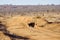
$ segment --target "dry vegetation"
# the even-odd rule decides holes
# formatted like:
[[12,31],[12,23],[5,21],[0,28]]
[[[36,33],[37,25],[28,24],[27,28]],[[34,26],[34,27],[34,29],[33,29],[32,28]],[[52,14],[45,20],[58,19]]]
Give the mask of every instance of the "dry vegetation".
[[[55,5],[51,5],[51,6],[49,6],[47,5],[45,6],[45,9],[44,6],[41,7],[41,6],[38,5],[38,6],[31,6],[30,4],[29,6],[16,6],[16,5],[15,6],[11,6],[11,5],[10,6],[3,6],[2,8],[0,8],[1,9],[3,8],[4,9],[5,8],[5,9],[8,9],[8,11],[5,11],[4,10],[2,12],[0,11],[0,40],[60,40],[60,12],[59,11],[60,11],[60,9],[58,10],[58,6],[60,8],[59,6],[60,6],[60,5],[57,5],[55,6]],[[52,11],[52,10],[51,11],[46,9],[48,7],[49,10],[51,8],[52,9],[54,6],[55,10]],[[18,10],[19,7],[22,8],[23,7],[24,9],[21,9],[21,12],[16,12],[19,11],[20,9]],[[41,9],[40,10],[38,10],[40,7],[42,8],[42,10],[44,10],[44,11],[41,11]],[[13,9],[9,10],[9,8],[14,7]],[[27,8],[30,8],[28,10],[26,10]],[[13,11],[13,10],[17,10],[17,11]],[[33,10],[33,11],[30,11],[30,10]],[[14,9],[14,8],[16,8],[16,9]],[[25,9],[26,11],[24,11]],[[6,13],[5,15],[4,13]],[[30,9],[33,8],[33,9]],[[56,9],[57,9],[57,12]],[[3,8],[3,7],[5,7]],[[6,8],[6,7],[8,7]],[[35,9],[35,8],[37,8]],[[1,6],[0,7],[1,7]],[[16,7],[17,7],[17,8]],[[57,7],[57,8],[56,7]],[[25,8],[26,8],[26,9]],[[45,10],[46,9],[46,10]],[[35,11],[36,10],[36,11]],[[40,11],[41,11],[41,12]],[[13,14],[12,14],[13,13]],[[22,14],[23,13],[23,14]]]

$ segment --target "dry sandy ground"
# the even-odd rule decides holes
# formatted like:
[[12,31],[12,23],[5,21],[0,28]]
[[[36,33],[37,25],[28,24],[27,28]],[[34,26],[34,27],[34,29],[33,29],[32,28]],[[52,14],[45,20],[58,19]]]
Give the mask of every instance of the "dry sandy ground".
[[[55,16],[53,17],[48,18],[50,17],[48,16],[44,17],[34,16],[17,16],[19,15],[8,18],[0,18],[0,20],[2,23],[3,24],[6,26],[6,30],[8,30],[10,34],[14,34],[15,35],[25,37],[30,39],[27,40],[60,40],[60,23],[58,19],[58,22]],[[8,38],[7,36],[2,33],[4,32],[1,32],[0,35],[3,35],[1,36],[0,36],[0,40],[7,40],[11,40],[9,36]],[[58,15],[57,17],[59,17]],[[49,21],[49,19],[50,19],[50,20]],[[54,20],[53,21],[53,19],[54,19]],[[6,39],[6,38],[7,38],[8,39]]]

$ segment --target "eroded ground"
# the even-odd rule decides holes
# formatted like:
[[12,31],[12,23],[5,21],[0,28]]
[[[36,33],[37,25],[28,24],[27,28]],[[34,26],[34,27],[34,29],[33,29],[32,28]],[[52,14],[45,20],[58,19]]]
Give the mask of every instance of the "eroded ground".
[[46,15],[41,16],[43,15],[37,16],[24,16],[16,15],[12,17],[0,17],[0,33],[1,37],[0,35],[0,40],[60,40],[60,16],[59,18],[60,15],[56,15],[50,16],[52,15],[48,15],[44,14]]

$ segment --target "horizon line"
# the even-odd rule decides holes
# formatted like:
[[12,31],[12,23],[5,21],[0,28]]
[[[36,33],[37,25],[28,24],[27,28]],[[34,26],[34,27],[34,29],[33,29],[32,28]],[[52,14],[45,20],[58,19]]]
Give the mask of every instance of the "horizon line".
[[1,5],[60,5],[60,4],[0,4]]

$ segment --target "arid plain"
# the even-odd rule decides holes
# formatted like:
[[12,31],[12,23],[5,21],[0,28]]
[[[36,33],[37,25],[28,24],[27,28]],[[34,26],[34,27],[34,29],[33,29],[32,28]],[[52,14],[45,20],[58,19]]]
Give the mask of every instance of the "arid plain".
[[[0,10],[0,40],[60,40],[60,5],[45,5],[45,6],[44,5],[43,6],[40,6],[38,5],[38,6],[31,6],[30,4],[29,6],[16,6],[14,5],[14,6],[11,6],[11,5],[10,6],[9,5],[6,5],[6,6],[1,5],[0,7],[1,10]],[[45,8],[47,8],[46,11]],[[4,10],[2,11],[3,8]],[[18,9],[20,7],[20,9]],[[22,9],[22,7],[24,8]],[[59,7],[59,9],[58,8]],[[34,8],[32,9],[32,8]],[[13,7],[14,7],[14,8]],[[38,7],[39,7],[39,8]],[[4,9],[5,8],[5,9]],[[13,8],[13,9],[12,8]],[[26,9],[25,8],[26,8]],[[28,9],[27,9],[28,8]],[[40,9],[39,9],[40,8]],[[5,10],[6,9],[6,10]],[[24,9],[24,10],[23,9]],[[15,11],[14,11],[15,10]],[[20,12],[21,11],[21,12]]]

